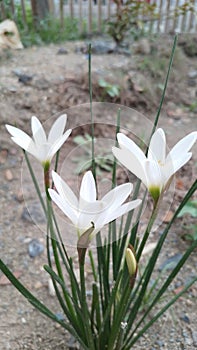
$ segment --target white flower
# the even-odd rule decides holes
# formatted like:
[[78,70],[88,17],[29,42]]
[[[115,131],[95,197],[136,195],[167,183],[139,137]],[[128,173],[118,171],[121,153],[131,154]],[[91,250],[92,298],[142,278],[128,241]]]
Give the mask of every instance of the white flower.
[[31,154],[44,165],[48,162],[50,163],[53,157],[67,139],[72,131],[71,129],[67,130],[64,134],[65,125],[66,127],[67,115],[61,115],[55,122],[52,126],[47,139],[46,134],[40,122],[37,117],[33,116],[31,119],[31,127],[33,136],[32,138],[21,130],[15,127],[10,125],[6,125],[7,130],[12,136],[13,141],[27,152]]
[[192,155],[189,151],[197,139],[197,132],[193,132],[181,139],[172,149],[166,157],[166,140],[164,131],[160,127],[153,135],[151,139],[147,158],[142,151],[133,141],[120,132],[117,137],[120,148],[113,147],[112,151],[115,157],[126,167],[143,182],[148,189],[154,199],[157,200],[160,195],[165,189],[171,178],[175,173],[179,169],[188,162]]
[[140,199],[125,203],[125,201],[132,191],[133,185],[130,183],[120,185],[110,191],[100,200],[96,200],[97,194],[95,181],[91,171],[86,172],[82,180],[78,199],[70,188],[62,179],[58,174],[53,171],[52,176],[55,185],[56,191],[52,189],[48,190],[51,198],[63,212],[72,222],[76,228],[80,237],[89,227],[94,227],[91,233],[95,234],[106,224],[125,214],[129,211],[135,208],[141,203]]

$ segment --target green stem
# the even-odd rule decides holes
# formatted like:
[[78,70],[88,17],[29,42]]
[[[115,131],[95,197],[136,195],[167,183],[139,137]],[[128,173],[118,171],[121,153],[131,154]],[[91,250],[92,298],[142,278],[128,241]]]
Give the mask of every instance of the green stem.
[[141,255],[143,251],[143,250],[148,238],[154,223],[157,216],[158,210],[158,205],[155,205],[153,208],[153,210],[150,218],[144,235],[137,252],[136,257],[137,262],[139,262]]
[[84,325],[86,333],[86,339],[88,344],[88,348],[91,350],[96,350],[95,347],[91,326],[89,322],[90,321],[89,318],[88,306],[86,300],[86,292],[85,273],[85,260],[86,248],[82,248],[80,249],[84,249],[84,253],[81,254],[80,265],[79,263],[80,271],[80,281],[82,300],[82,311],[84,312],[85,320],[85,325]]

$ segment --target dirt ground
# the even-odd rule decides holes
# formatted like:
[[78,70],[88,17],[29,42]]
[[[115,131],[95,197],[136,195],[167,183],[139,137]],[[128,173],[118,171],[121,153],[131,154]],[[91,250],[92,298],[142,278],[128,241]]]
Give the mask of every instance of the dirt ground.
[[[80,48],[86,45],[81,42],[62,45],[68,52],[59,54],[60,45],[52,45],[45,47],[35,47],[13,52],[4,52],[0,57],[0,131],[1,135],[0,152],[0,216],[0,255],[3,260],[29,289],[57,313],[61,312],[49,286],[48,276],[42,267],[46,262],[46,251],[34,258],[29,257],[28,246],[33,238],[37,238],[41,244],[45,245],[44,229],[45,224],[34,207],[33,214],[36,218],[37,226],[25,212],[25,207],[30,208],[35,199],[30,179],[23,176],[21,186],[21,167],[25,172],[22,162],[22,151],[12,143],[5,129],[6,122],[17,126],[30,133],[30,117],[35,114],[44,122],[52,116],[65,110],[69,113],[68,108],[74,105],[73,119],[69,121],[69,125],[80,126],[74,133],[89,131],[87,127],[81,125],[89,123],[89,115],[85,106],[75,107],[89,101],[88,90],[88,66],[87,55]],[[145,55],[145,48],[133,47],[131,56],[116,54],[92,56],[93,84],[93,101],[98,102],[111,102],[131,107],[144,115],[148,121],[153,121],[160,98],[168,63],[172,38],[163,38],[150,44],[150,53]],[[17,350],[57,350],[77,349],[76,344],[65,331],[42,315],[29,304],[0,273],[0,350],[12,349]],[[166,132],[169,147],[173,145],[182,137],[197,128],[197,59],[186,56],[180,47],[178,47],[159,124]],[[190,289],[147,333],[134,347],[135,350],[157,350],[191,350],[197,348],[197,285],[193,285]],[[188,217],[177,220],[169,234],[159,262],[161,266],[168,259],[184,252],[190,242],[183,239],[193,221]],[[175,196],[167,213],[171,214],[196,177],[197,144],[193,149],[193,159],[176,175],[175,186]],[[171,292],[176,293],[181,289],[185,282],[197,274],[197,256],[193,254],[174,282]],[[103,105],[96,105],[98,121],[106,126],[96,128],[96,134],[106,138],[111,138],[111,129],[106,123],[114,123],[108,110],[103,113]],[[117,83],[120,88],[119,96],[112,98],[98,84],[98,78],[103,78],[112,85]],[[127,129],[141,126],[138,113],[132,112],[133,120],[123,119]],[[150,236],[150,242],[155,242],[161,233],[162,225]],[[68,143],[68,150],[72,151],[76,146],[71,139]],[[72,185],[74,175],[70,170],[67,181]]]

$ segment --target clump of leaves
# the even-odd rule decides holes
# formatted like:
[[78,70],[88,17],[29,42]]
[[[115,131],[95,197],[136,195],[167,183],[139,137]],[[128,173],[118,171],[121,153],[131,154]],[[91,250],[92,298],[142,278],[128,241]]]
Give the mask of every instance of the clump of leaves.
[[118,45],[124,40],[127,34],[133,35],[138,32],[142,32],[144,27],[144,23],[149,19],[153,19],[157,16],[155,12],[156,8],[156,3],[151,4],[147,1],[131,0],[127,0],[124,4],[118,0],[113,0],[116,4],[116,11],[114,15],[110,17],[110,19],[107,24],[108,24],[108,32],[112,37]]
[[[197,218],[197,200],[192,200],[194,201],[188,201],[186,205],[183,208],[179,214],[178,217],[181,217],[187,214],[194,218]],[[196,224],[185,227],[187,228],[185,229],[190,232],[185,235],[185,238],[192,241],[197,239],[197,224]]]
[[104,95],[107,95],[113,98],[114,97],[119,97],[120,93],[120,86],[115,84],[112,84],[108,82],[101,78],[100,78],[98,82],[99,86],[102,88],[103,88]]
[[[73,139],[75,143],[83,148],[84,154],[73,158],[72,161],[78,164],[75,170],[75,174],[81,174],[85,171],[91,169],[92,163],[92,152],[90,144],[91,146],[92,139],[90,135],[86,133],[84,136],[80,135],[78,135]],[[112,154],[111,153],[107,153],[105,149],[104,148],[100,148],[100,152],[95,158],[95,164],[98,176],[99,175],[101,175],[103,170],[104,171],[111,172],[113,168],[114,158]],[[95,143],[97,142],[96,138],[94,138]]]

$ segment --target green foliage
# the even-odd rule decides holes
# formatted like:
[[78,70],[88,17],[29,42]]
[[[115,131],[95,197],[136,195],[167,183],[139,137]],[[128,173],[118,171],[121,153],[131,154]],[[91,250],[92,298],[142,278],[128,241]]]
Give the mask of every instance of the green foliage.
[[105,81],[104,79],[100,78],[98,82],[99,86],[103,88],[104,94],[108,95],[113,98],[114,97],[118,97],[120,94],[120,86],[115,84],[111,84],[111,83]]
[[189,110],[192,112],[193,112],[197,111],[197,101],[195,101],[189,106]]
[[182,217],[183,215],[188,214],[195,218],[197,218],[197,200],[192,200],[194,201],[188,201],[188,202],[183,208],[179,214],[178,217]]
[[146,1],[132,0],[127,0],[125,4],[121,4],[119,0],[114,1],[117,5],[116,12],[110,19],[107,23],[108,27],[108,33],[110,34],[117,44],[120,44],[125,38],[129,34],[137,38],[139,37],[140,33],[143,33],[144,25],[148,18],[154,19],[156,16],[156,4],[150,4]]
[[[83,136],[79,135],[75,137],[74,137],[73,141],[79,146],[83,147],[84,154],[82,156],[76,157],[73,158],[73,162],[77,163],[77,166],[75,170],[75,174],[80,174],[90,169],[92,165],[92,159],[91,140],[91,136],[87,133]],[[113,160],[114,162],[113,155],[110,153],[106,153],[105,149],[104,148],[100,148],[100,152],[95,158],[95,164],[98,176],[99,175],[101,175],[101,171],[104,171],[111,172],[113,167]],[[95,137],[95,141],[96,143],[96,139]]]

